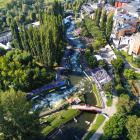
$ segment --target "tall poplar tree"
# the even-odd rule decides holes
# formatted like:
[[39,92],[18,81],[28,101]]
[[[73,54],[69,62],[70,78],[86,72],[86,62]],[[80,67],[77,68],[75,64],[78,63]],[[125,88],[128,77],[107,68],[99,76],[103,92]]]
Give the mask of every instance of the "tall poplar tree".
[[106,26],[106,38],[109,39],[112,31],[113,25],[113,14],[108,18]]
[[45,42],[47,52],[48,64],[51,68],[53,66],[54,58],[53,54],[54,52],[53,38],[52,35],[52,30],[50,27],[46,32],[46,44]]
[[41,63],[43,63],[42,55],[42,51],[40,41],[40,36],[39,29],[36,27],[34,27],[33,35],[33,39],[34,47],[35,51],[34,51],[36,56],[38,56]]
[[102,9],[98,8],[97,15],[97,17],[95,21],[97,26],[99,26],[101,14],[101,10]]
[[105,31],[106,27],[107,17],[107,12],[106,9],[103,13],[100,24],[100,27],[101,31]]
[[11,33],[13,40],[15,48],[19,48],[19,49],[23,50],[23,49],[20,36],[19,33],[18,27],[16,22],[13,18],[12,21],[10,25]]
[[27,33],[28,33],[28,41],[30,48],[30,49],[32,56],[36,56],[36,53],[34,48],[33,35],[33,26],[31,25],[29,25]]

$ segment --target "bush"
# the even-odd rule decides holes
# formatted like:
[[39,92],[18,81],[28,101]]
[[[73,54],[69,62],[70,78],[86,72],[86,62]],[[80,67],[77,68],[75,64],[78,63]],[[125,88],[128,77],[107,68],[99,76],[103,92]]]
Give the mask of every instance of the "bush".
[[116,88],[117,92],[118,95],[119,93],[119,95],[123,93],[125,93],[125,88],[121,86],[123,85],[119,84],[118,84]]
[[118,73],[115,73],[115,83],[116,85],[121,84],[121,79]]
[[136,74],[134,70],[132,69],[128,69],[130,68],[124,70],[124,74],[125,78],[130,79],[134,79]]
[[85,59],[88,60],[88,59],[91,55],[90,51],[91,50],[87,49],[84,55]]
[[125,64],[122,58],[116,58],[118,59],[113,59],[115,60],[111,61],[112,66],[114,67],[117,72],[118,72],[123,69],[123,68]]
[[112,93],[114,88],[114,84],[110,81],[104,84],[103,89],[105,92],[109,92]]
[[101,66],[107,71],[108,71],[107,63],[105,59],[101,60],[99,60],[98,63],[98,67],[102,67]]
[[96,57],[92,55],[92,57],[91,55],[88,59],[88,63],[89,67],[93,69],[94,68],[97,66],[97,58]]
[[122,93],[120,96],[121,99],[126,99],[130,100],[130,96],[127,94]]

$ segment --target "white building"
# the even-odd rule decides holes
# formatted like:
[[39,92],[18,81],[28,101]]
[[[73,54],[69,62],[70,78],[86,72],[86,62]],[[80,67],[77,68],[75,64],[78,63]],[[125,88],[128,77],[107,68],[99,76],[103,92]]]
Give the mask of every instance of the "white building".
[[91,6],[93,9],[101,8],[102,10],[102,6],[98,3],[93,3],[92,1]]

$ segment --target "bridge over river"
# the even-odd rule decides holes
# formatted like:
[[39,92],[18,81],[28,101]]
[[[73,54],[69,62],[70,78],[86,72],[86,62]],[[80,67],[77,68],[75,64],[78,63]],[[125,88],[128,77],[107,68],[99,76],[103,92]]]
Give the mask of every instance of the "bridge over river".
[[84,105],[72,105],[72,109],[75,109],[88,111],[92,111],[100,113],[102,113],[102,108],[94,105],[90,105],[86,104]]

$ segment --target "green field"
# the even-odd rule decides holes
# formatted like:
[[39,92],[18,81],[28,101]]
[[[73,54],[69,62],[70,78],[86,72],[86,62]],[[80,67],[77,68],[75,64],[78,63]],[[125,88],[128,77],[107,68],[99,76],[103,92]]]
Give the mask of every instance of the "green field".
[[6,3],[10,2],[10,0],[0,0],[0,9],[5,7]]
[[[73,109],[67,109],[69,110],[65,110],[55,113],[49,117],[46,118],[41,121],[46,121],[47,119],[47,123],[42,125],[41,125],[43,133],[44,137],[45,136],[58,126],[62,124],[62,123],[64,124],[70,120],[74,118],[81,113],[81,111]],[[60,117],[60,116],[62,116],[61,120]]]

